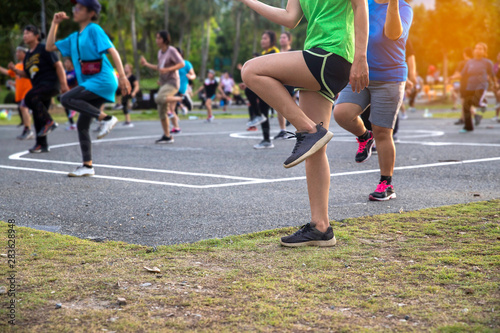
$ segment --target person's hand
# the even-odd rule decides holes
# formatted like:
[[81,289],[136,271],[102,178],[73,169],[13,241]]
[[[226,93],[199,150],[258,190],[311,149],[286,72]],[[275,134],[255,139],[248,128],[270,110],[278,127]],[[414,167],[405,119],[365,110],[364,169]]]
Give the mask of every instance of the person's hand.
[[61,89],[60,87],[61,94],[63,94],[69,91],[70,90],[68,85],[66,84],[68,83],[64,83],[62,84],[61,85]]
[[69,19],[69,18],[65,12],[58,12],[54,14],[53,21],[54,24],[59,24],[63,21]]
[[366,57],[358,58],[355,57],[354,61],[351,67],[349,82],[350,82],[353,92],[360,93],[363,89],[367,87],[369,83],[369,70],[367,61]]
[[120,77],[119,78],[119,87],[121,91],[122,96],[125,96],[130,95],[131,90],[131,86],[129,81],[126,77],[122,76]]
[[143,57],[145,56],[141,56],[140,60],[140,64],[143,66],[145,66],[147,64],[147,60]]
[[241,71],[242,69],[242,64],[240,63],[238,63],[236,67],[237,70]]
[[137,93],[132,92],[131,97],[134,98],[135,98],[136,94]]
[[406,90],[411,91],[413,89],[414,85],[414,84],[411,80],[407,80],[406,83]]
[[13,62],[9,62],[8,67],[9,69],[14,71],[15,69],[15,64]]

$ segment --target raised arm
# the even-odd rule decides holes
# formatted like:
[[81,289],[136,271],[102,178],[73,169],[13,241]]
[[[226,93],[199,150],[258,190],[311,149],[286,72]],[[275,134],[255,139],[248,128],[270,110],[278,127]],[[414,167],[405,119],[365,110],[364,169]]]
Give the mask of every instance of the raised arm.
[[49,52],[54,52],[58,50],[56,46],[55,46],[57,30],[60,23],[64,20],[70,19],[69,18],[65,12],[59,12],[55,14],[54,15],[54,16],[49,33],[47,37],[46,46],[46,50]]
[[384,27],[384,33],[386,37],[394,41],[400,38],[403,33],[403,27],[399,11],[399,0],[389,0],[388,8],[387,12],[386,21]]
[[295,28],[303,17],[303,13],[300,4],[300,0],[289,0],[285,9],[280,8],[271,6],[263,3],[257,0],[238,0],[264,17],[273,22],[291,29]]
[[14,72],[17,75],[22,78],[30,78],[24,70],[20,70],[16,68],[15,69],[15,64],[12,62],[10,62],[8,66],[8,68]]
[[0,72],[1,74],[9,76],[8,70],[0,66]]
[[369,82],[369,72],[367,60],[367,50],[369,29],[367,0],[351,0],[351,2],[354,14],[355,40],[355,53],[350,75],[350,82],[353,92],[359,92],[368,86]]
[[121,59],[119,54],[117,50],[113,47],[112,47],[107,50],[107,51],[111,56],[116,69],[119,75],[119,87],[121,90],[122,96],[126,96],[130,94],[131,90],[131,86],[129,81],[125,73]]

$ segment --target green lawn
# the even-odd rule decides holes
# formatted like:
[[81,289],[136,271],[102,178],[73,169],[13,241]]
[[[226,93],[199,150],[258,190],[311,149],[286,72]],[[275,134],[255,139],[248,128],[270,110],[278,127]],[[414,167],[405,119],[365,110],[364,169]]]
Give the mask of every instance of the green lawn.
[[[500,332],[500,199],[426,210],[352,219],[332,223],[339,244],[333,248],[281,248],[278,242],[279,237],[294,232],[294,227],[175,246],[160,246],[156,252],[147,247],[115,242],[97,243],[72,237],[24,228],[16,228],[18,294],[16,331],[21,332],[171,332],[188,331],[211,332],[300,332],[308,330],[314,332],[423,331],[446,332]],[[2,222],[0,228],[7,246],[7,224]],[[158,275],[146,271],[143,266],[160,268]],[[5,319],[1,319],[0,331],[9,331]],[[118,296],[126,299],[126,305],[118,305]],[[0,310],[1,317],[6,318],[6,309],[4,305]],[[56,310],[56,303],[62,303],[62,308]],[[5,305],[9,301],[4,293]],[[132,224],[136,221],[119,221]]]

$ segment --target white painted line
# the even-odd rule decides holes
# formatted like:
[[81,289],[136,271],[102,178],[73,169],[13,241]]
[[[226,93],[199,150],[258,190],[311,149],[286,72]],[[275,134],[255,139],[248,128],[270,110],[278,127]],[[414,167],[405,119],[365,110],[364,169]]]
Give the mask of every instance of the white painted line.
[[414,141],[410,141],[402,140],[398,143],[409,144],[414,144],[428,146],[461,146],[482,147],[500,147],[500,144],[484,143],[479,143],[457,142],[436,142]]
[[[306,176],[276,179],[265,179],[242,182],[206,185],[194,185],[147,180],[141,179],[118,177],[96,175],[92,178],[97,178],[115,180],[139,183],[189,188],[198,189],[220,188],[227,187],[231,187],[247,185],[263,184],[301,180],[305,180]],[[395,170],[407,170],[439,167],[488,162],[500,161],[500,157],[495,157],[493,158],[487,158],[454,162],[446,162],[427,164],[408,166],[396,167]],[[37,172],[59,174],[63,174],[67,175],[68,172],[53,170],[39,169],[19,167],[14,166],[0,165],[0,168],[6,169],[30,171]],[[335,173],[331,174],[331,177],[335,177],[373,173],[378,173],[380,169],[373,169],[369,170],[364,170],[348,172]]]

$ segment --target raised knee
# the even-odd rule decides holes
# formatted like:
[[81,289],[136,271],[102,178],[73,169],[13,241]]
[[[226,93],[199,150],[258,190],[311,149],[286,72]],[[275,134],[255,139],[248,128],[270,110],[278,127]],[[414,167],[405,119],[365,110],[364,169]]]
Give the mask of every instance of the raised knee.
[[241,71],[241,75],[242,79],[247,85],[252,81],[252,77],[255,71],[255,67],[252,63],[251,61],[245,63]]

